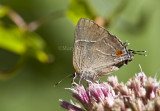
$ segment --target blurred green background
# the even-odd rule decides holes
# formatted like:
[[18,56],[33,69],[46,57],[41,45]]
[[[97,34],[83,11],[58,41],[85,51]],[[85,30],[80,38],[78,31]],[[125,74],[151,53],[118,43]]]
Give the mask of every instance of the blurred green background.
[[[133,61],[128,65],[123,67],[118,71],[114,73],[118,76],[119,80],[125,82],[136,73],[140,72],[139,64],[141,65],[144,72],[148,75],[153,77],[157,73],[158,78],[159,80],[160,66],[159,58],[160,52],[160,13],[159,0],[149,1],[151,0],[133,0],[135,1],[127,0],[25,0],[0,0],[0,111],[59,111],[64,110],[58,105],[60,104],[59,99],[70,100],[71,92],[63,89],[67,87],[71,87],[71,78],[65,80],[54,89],[53,84],[68,75],[73,73],[74,71],[72,63],[72,52],[74,36],[74,31],[77,20],[82,17],[89,18],[94,20],[100,17],[105,22],[104,26],[108,29],[111,34],[115,35],[124,42],[127,40],[131,44],[127,47],[136,50],[144,50],[148,51],[146,57],[138,55],[136,55]],[[106,80],[107,76],[102,79]]]

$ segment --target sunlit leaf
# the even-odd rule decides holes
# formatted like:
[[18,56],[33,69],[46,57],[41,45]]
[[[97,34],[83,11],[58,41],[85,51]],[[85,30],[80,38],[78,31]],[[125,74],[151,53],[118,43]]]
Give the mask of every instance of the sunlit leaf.
[[47,62],[49,58],[48,57],[47,53],[44,50],[46,46],[45,43],[41,37],[37,34],[33,32],[25,32],[21,30],[16,26],[14,25],[5,27],[1,22],[0,27],[0,48],[2,48],[8,50],[12,52],[20,55],[25,54],[26,54],[33,57],[37,58],[39,61],[43,62]]
[[67,14],[70,19],[75,23],[77,23],[77,21],[81,18],[87,18],[94,19],[95,17],[95,15],[93,11],[95,10],[92,10],[90,6],[88,4],[86,0],[71,0],[71,1]]
[[18,54],[22,54],[25,53],[26,49],[26,44],[25,44],[22,31],[20,31],[16,26],[8,27],[4,27],[1,23],[0,26],[0,47],[13,52]]
[[0,18],[4,17],[7,13],[9,9],[8,8],[8,7],[0,5]]
[[36,54],[36,56],[40,61],[46,63],[44,62],[49,62],[49,58],[47,54],[45,52],[41,51],[37,51]]
[[32,32],[33,33],[29,33],[27,39],[28,37],[27,42],[27,46],[29,50],[28,51],[30,56],[32,56],[36,57],[39,61],[43,62],[47,62],[49,58],[47,54],[44,50],[46,46],[46,45],[42,38],[37,34]]

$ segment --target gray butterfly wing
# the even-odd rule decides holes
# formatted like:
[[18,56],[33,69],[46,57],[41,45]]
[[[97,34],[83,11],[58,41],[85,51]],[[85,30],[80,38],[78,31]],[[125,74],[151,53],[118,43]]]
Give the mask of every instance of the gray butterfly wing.
[[73,65],[76,71],[76,72],[81,74],[81,72],[90,71],[94,72],[98,76],[103,76],[108,74],[116,70],[118,70],[119,66],[122,65],[125,60],[122,60],[121,57],[117,56],[116,54],[118,50],[122,51],[123,54],[127,54],[126,49],[121,41],[114,36],[110,35],[108,31],[105,29],[99,26],[95,23],[92,21],[88,19],[81,18],[78,23],[76,27],[75,34],[74,46],[73,53]]

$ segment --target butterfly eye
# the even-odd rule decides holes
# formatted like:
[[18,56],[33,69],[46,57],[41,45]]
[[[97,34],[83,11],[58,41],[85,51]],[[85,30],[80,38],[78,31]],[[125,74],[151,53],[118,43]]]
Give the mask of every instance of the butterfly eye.
[[117,56],[121,56],[122,55],[122,51],[118,50],[116,53]]

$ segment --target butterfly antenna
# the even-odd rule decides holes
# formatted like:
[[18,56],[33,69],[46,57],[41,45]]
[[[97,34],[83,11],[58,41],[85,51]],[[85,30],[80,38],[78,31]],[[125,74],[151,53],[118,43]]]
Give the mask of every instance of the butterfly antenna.
[[140,53],[132,52],[134,54],[142,55],[146,56],[148,55]]
[[55,84],[53,86],[55,87],[59,84],[64,80],[67,78],[71,77],[75,77],[73,76],[75,75],[72,74],[68,75]]
[[135,54],[147,56],[146,54],[142,54],[148,51],[135,51],[131,49],[127,50],[129,51],[133,54]]

